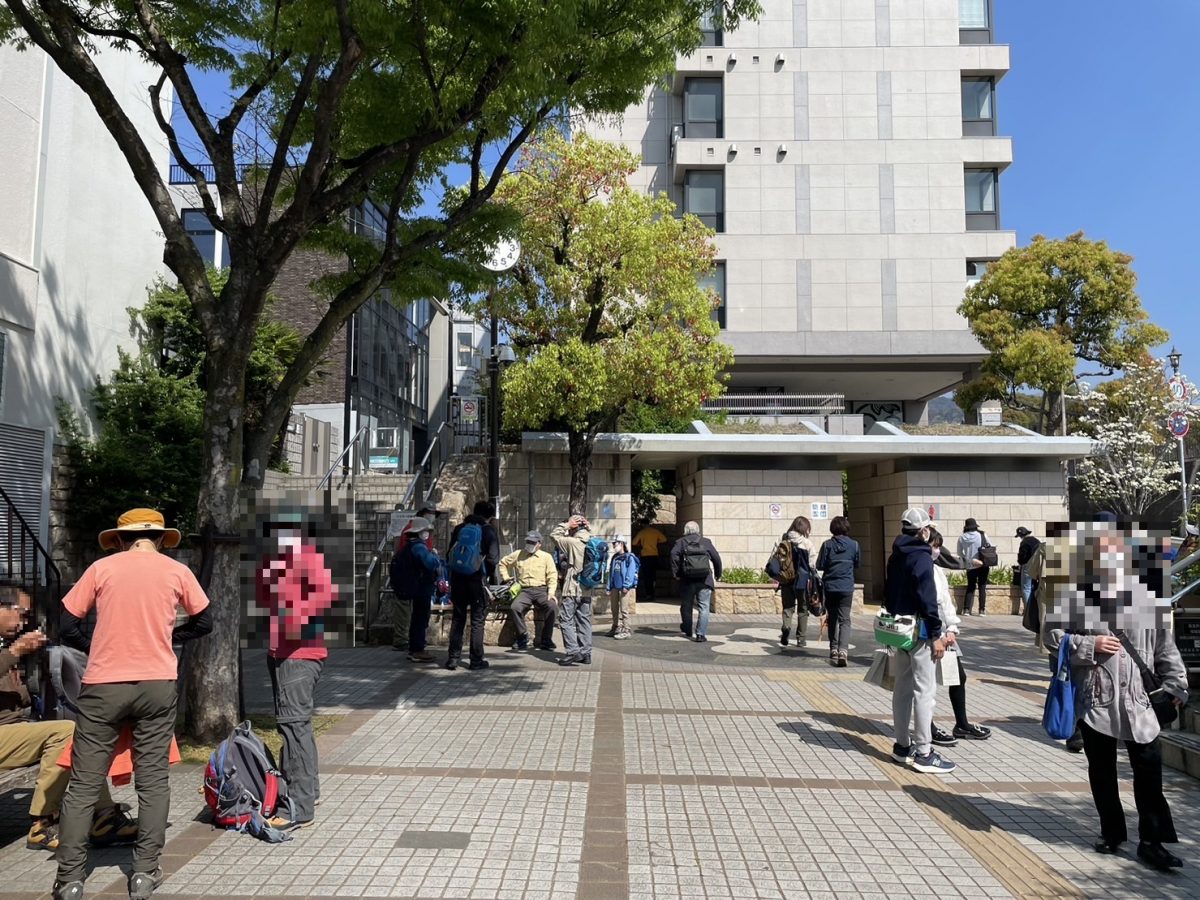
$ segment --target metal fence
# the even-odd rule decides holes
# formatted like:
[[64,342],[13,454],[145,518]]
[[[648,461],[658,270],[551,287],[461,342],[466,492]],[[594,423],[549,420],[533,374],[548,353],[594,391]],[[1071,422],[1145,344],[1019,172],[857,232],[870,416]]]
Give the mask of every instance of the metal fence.
[[833,394],[737,393],[733,393],[705,402],[702,408],[707,412],[727,412],[734,415],[784,416],[841,414],[845,412],[845,399],[843,395]]

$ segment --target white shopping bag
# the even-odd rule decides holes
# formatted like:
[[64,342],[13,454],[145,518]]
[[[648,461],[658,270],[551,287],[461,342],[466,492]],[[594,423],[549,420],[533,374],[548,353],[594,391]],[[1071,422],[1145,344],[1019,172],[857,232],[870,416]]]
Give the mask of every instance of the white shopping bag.
[[893,691],[895,683],[895,650],[889,647],[882,646],[876,649],[873,656],[872,663],[864,677],[864,681],[882,688],[888,691]]
[[960,685],[958,653],[954,648],[947,648],[941,659],[939,660],[937,670],[937,685],[947,687]]

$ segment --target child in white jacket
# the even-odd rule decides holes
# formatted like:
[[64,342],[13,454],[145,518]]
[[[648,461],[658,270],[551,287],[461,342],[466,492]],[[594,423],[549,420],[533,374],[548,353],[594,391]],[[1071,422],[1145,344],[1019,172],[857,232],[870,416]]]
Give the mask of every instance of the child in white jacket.
[[951,734],[934,725],[932,731],[932,743],[939,746],[955,746],[959,739],[984,740],[991,736],[990,728],[970,723],[966,713],[965,672],[962,660],[962,653],[958,642],[961,620],[956,611],[945,570],[940,563],[943,536],[931,527],[929,541],[935,561],[933,569],[938,601],[939,613],[943,626],[943,632],[947,635],[958,661],[959,684],[947,688],[955,715],[956,723]]

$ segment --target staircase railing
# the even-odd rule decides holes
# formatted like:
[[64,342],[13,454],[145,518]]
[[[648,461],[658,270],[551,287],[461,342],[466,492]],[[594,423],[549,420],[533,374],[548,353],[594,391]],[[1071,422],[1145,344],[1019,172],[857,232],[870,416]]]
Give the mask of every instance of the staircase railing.
[[0,487],[0,532],[5,539],[0,559],[3,563],[2,575],[14,581],[29,593],[40,625],[51,633],[56,630],[57,622],[56,608],[62,596],[62,580],[60,571],[34,530],[25,519],[10,496]]
[[[1200,549],[1183,559],[1175,562],[1171,565],[1171,575],[1175,576],[1181,574],[1200,562]],[[1200,586],[1200,577],[1185,586],[1171,597],[1171,606],[1176,606],[1182,599]]]

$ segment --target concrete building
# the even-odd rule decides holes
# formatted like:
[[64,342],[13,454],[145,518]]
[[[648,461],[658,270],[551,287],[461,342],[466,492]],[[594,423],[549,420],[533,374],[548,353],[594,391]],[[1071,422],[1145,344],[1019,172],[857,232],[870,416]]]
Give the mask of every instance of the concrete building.
[[[117,364],[117,350],[134,344],[126,308],[143,304],[149,284],[163,271],[161,231],[119,151],[86,97],[40,50],[19,51],[0,46],[0,242],[0,484],[46,545],[52,450],[57,429],[56,402],[60,399],[76,410],[88,410],[95,377],[107,375]],[[107,53],[99,59],[108,82],[166,171],[168,154],[146,96],[156,73],[131,53]]]
[[[643,158],[636,182],[648,191],[663,192],[716,229],[720,261],[710,283],[723,301],[717,316],[737,358],[730,394],[815,395],[844,399],[845,411],[887,421],[920,422],[927,402],[963,381],[983,357],[957,310],[967,283],[1016,241],[1000,224],[999,175],[1012,160],[1011,141],[998,135],[994,89],[1009,67],[1009,48],[992,43],[990,0],[764,0],[762,19],[730,33],[707,30],[703,47],[677,60],[675,73],[615,124],[589,126],[597,136],[623,142]],[[739,404],[760,412],[763,402]]]

